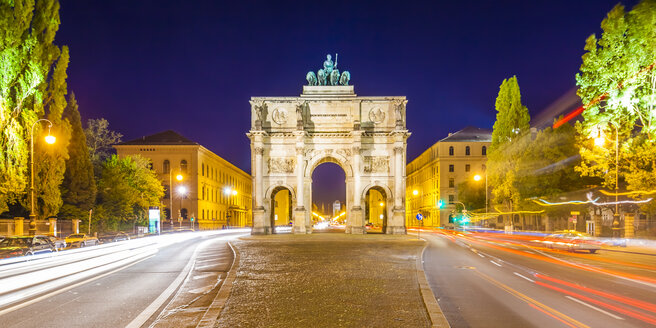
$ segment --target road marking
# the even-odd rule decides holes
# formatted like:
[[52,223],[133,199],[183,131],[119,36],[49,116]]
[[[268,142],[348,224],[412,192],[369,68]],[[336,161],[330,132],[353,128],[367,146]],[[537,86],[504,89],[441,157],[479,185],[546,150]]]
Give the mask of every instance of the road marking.
[[571,300],[583,305],[600,312],[605,314],[613,318],[620,320],[624,320],[623,318],[615,315],[604,310],[587,303],[575,298],[568,295],[565,296],[565,297]]
[[21,303],[15,306],[4,309],[0,312],[0,316],[27,306],[72,289],[112,274],[125,269],[136,264],[151,258],[155,255],[151,255],[144,258],[128,264],[111,271],[105,273],[98,276],[93,277],[89,279],[81,281],[73,285],[65,287],[47,294],[38,297],[29,301]]
[[531,282],[535,282],[535,281],[518,273],[517,272],[513,272],[513,274],[522,278]]
[[503,290],[520,299],[527,303],[531,306],[539,310],[544,313],[546,313],[553,317],[558,317],[559,321],[563,322],[572,327],[589,328],[588,326],[536,300],[526,295],[521,293],[483,273],[475,269],[475,272],[489,282]]
[[126,328],[139,328],[161,307],[180,286],[183,281],[189,274],[195,262],[199,250],[208,243],[215,239],[209,239],[197,246],[185,267],[167,289],[162,292],[154,301],[127,325]]
[[483,258],[485,257],[485,256],[479,253],[477,253],[478,255],[479,256]]
[[500,264],[490,260],[490,262],[500,267],[503,265]]

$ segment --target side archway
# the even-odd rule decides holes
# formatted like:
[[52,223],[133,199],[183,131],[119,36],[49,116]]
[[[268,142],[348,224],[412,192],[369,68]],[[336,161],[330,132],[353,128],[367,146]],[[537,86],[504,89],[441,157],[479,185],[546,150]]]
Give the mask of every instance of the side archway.
[[296,198],[295,190],[287,184],[279,183],[269,188],[266,192],[265,204],[268,208],[269,218],[269,224],[272,233],[275,233],[287,230],[286,227],[290,227],[292,222],[293,214],[292,208]]
[[393,203],[393,197],[390,188],[386,185],[375,182],[364,188],[361,196],[361,202],[364,206],[365,228],[368,233],[387,233],[388,219],[392,215],[391,210]]

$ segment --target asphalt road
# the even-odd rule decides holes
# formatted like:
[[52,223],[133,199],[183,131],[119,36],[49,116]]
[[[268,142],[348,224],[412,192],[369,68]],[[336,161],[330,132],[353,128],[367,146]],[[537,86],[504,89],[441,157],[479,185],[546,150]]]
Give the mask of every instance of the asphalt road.
[[435,232],[422,232],[420,236],[429,242],[424,252],[424,268],[430,285],[451,327],[644,327],[656,325],[656,256],[614,252],[600,250],[597,254],[577,253],[550,250],[535,246],[526,240],[517,240],[505,235]]
[[206,252],[201,257],[197,256],[205,247],[217,247],[217,244],[226,244],[228,240],[245,233],[244,231],[217,235],[201,235],[182,241],[162,246],[154,255],[120,268],[74,283],[75,287],[62,292],[35,300],[26,300],[7,313],[0,315],[0,325],[4,327],[122,327],[147,325],[154,321],[157,316],[173,297],[174,293],[187,277],[187,273],[197,271],[192,269],[197,262],[231,262],[224,257],[232,255],[227,252],[220,252],[213,255]]

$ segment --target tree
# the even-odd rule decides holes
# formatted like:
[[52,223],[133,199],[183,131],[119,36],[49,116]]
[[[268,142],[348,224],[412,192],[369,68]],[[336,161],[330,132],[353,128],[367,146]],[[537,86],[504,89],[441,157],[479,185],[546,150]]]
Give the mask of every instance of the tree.
[[93,213],[101,222],[105,229],[114,228],[120,223],[145,219],[149,206],[158,206],[164,194],[164,189],[156,173],[149,166],[149,160],[137,155],[120,158],[116,155],[112,155],[103,163],[98,184],[98,201],[97,210]]
[[485,183],[480,181],[473,181],[467,180],[457,185],[457,190],[458,192],[457,199],[463,203],[468,210],[477,210],[485,208]]
[[103,118],[99,119],[89,119],[85,131],[89,153],[92,162],[96,167],[100,166],[109,158],[113,151],[111,146],[121,142],[122,134],[109,130],[109,124],[107,120]]
[[29,175],[30,137],[32,124],[41,118],[48,118],[53,124],[51,131],[57,138],[57,144],[53,146],[42,146],[42,126],[37,124],[35,131],[35,156],[40,159],[35,161],[35,190],[40,215],[47,216],[56,214],[61,204],[59,188],[63,175],[70,127],[60,119],[66,104],[66,71],[69,62],[68,47],[59,48],[53,42],[60,23],[59,14],[59,2],[55,0],[16,0],[0,2],[0,71],[2,75],[0,82],[0,160],[0,213],[8,210],[8,205],[20,201],[24,207],[29,208]]
[[488,154],[487,169],[488,182],[491,187],[491,193],[496,203],[504,203],[508,209],[512,211],[513,203],[518,203],[520,199],[520,193],[517,187],[517,164],[525,150],[522,146],[527,143],[518,142],[524,138],[531,138],[528,134],[530,117],[527,109],[521,102],[521,94],[517,80],[514,75],[512,78],[506,79],[502,82],[495,104],[497,112],[497,118],[493,128],[492,140]]
[[[628,190],[656,190],[656,171],[656,68],[656,0],[643,0],[627,13],[622,5],[615,6],[601,23],[602,33],[600,40],[593,34],[586,41],[582,64],[576,79],[579,88],[577,92],[587,109],[583,112],[584,121],[576,126],[581,137],[579,143],[582,162],[576,169],[584,176],[601,177],[606,188],[615,188],[616,176],[607,172],[615,171],[617,158],[620,184],[624,184]],[[593,144],[593,138],[606,139],[605,145],[600,147]]]
[[65,218],[70,219],[83,217],[92,208],[95,203],[96,197],[96,185],[93,168],[89,155],[86,142],[86,137],[83,129],[76,99],[73,92],[69,97],[68,104],[63,115],[72,127],[71,141],[68,148],[69,159],[66,162],[66,169],[63,182],[61,186],[63,205],[58,215],[61,218]]

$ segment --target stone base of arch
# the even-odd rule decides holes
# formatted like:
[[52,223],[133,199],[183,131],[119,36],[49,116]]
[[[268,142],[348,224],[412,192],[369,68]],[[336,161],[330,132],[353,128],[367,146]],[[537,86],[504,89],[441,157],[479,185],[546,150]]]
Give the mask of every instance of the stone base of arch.
[[264,207],[256,208],[252,209],[253,217],[253,225],[251,233],[254,235],[264,235],[273,233],[272,228],[266,224],[267,220],[265,220],[266,213]]

